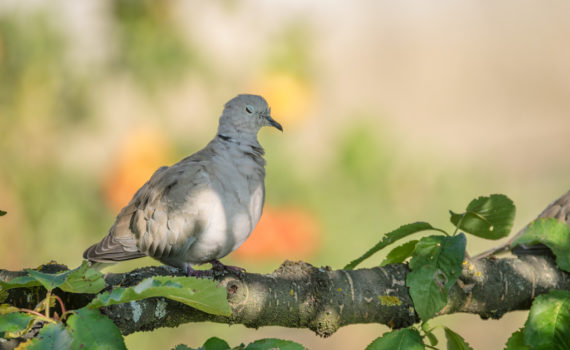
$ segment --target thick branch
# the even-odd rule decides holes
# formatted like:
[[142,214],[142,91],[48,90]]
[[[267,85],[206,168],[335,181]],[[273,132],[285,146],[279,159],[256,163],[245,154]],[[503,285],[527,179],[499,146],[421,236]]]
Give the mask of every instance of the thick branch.
[[[271,325],[311,329],[321,336],[328,336],[344,325],[360,323],[382,323],[394,328],[407,326],[418,321],[405,282],[408,269],[406,264],[395,264],[383,267],[350,271],[317,268],[302,262],[286,262],[272,274],[264,275],[247,273],[242,277],[231,275],[216,275],[215,279],[227,288],[232,315],[228,317],[210,315],[165,298],[154,298],[107,307],[103,310],[119,327],[124,334],[163,327],[172,327],[189,322],[210,321],[224,323],[239,323],[254,328]],[[485,318],[499,318],[508,311],[528,309],[534,297],[554,289],[570,290],[570,275],[558,269],[552,259],[540,257],[529,257],[522,259],[485,259],[473,262],[466,262],[460,280],[451,290],[448,304],[442,313],[468,312],[478,314]],[[159,275],[181,275],[181,271],[165,266],[139,269],[125,274],[107,274],[106,279],[108,287],[133,285],[148,277]],[[6,301],[19,307],[32,308],[43,298],[40,288],[9,290]],[[65,302],[68,309],[81,307],[92,299],[92,295],[71,294],[56,290]],[[7,280],[24,273],[0,270],[0,279]]]

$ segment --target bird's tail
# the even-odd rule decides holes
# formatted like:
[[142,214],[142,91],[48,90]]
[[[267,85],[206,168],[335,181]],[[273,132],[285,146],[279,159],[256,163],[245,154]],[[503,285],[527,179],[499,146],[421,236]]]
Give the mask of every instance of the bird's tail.
[[121,261],[139,258],[146,256],[146,254],[142,253],[137,249],[130,247],[137,246],[129,242],[122,242],[111,235],[107,235],[102,241],[91,246],[83,252],[83,258],[96,263],[115,263]]

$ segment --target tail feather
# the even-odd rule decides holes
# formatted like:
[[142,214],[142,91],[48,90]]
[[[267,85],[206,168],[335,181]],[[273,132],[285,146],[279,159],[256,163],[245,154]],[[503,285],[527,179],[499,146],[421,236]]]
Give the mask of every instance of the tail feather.
[[132,242],[120,242],[111,235],[107,235],[102,241],[91,246],[83,252],[83,258],[93,262],[110,263],[144,257],[147,254],[141,253],[138,249],[130,247],[137,246],[132,244]]

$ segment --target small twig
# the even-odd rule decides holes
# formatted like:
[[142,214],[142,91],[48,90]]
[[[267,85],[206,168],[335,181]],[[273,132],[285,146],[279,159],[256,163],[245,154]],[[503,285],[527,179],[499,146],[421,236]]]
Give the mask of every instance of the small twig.
[[52,290],[47,290],[46,296],[45,301],[46,299],[45,308],[45,315],[48,319],[49,317],[50,305],[51,291]]
[[52,297],[54,298],[59,302],[62,314],[64,314],[66,311],[66,309],[62,300],[60,297],[54,294]]
[[453,236],[455,236],[459,230],[460,227],[465,217],[465,215],[468,213],[463,213],[462,216],[459,221],[452,235]]
[[73,310],[69,310],[64,313],[63,312],[60,318],[60,321],[64,322],[67,317],[71,314],[75,314],[75,311]]
[[47,322],[53,323],[57,323],[56,321],[44,315],[43,314],[33,310],[23,308],[19,308],[19,311],[35,315],[37,318]]

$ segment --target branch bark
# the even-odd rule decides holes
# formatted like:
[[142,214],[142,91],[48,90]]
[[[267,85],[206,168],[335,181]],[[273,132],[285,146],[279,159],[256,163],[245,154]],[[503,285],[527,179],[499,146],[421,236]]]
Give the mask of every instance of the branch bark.
[[[184,323],[208,321],[233,324],[237,323],[256,328],[271,325],[309,329],[324,337],[331,335],[340,327],[351,324],[364,323],[381,323],[393,328],[405,327],[419,321],[405,283],[408,268],[406,264],[393,264],[388,266],[349,271],[315,267],[307,263],[285,261],[273,274],[246,273],[242,276],[227,274],[215,275],[214,279],[227,288],[229,302],[232,309],[232,315],[228,317],[207,314],[166,298],[153,298],[102,308],[103,312],[114,321],[125,335],[135,332],[152,330],[159,327],[174,327]],[[462,312],[477,314],[484,318],[499,318],[509,311],[529,309],[534,297],[554,289],[570,290],[570,274],[558,269],[554,261],[550,257],[529,256],[518,259],[485,259],[474,261],[465,260],[461,277],[449,294],[448,304],[440,313],[447,314]],[[119,285],[124,286],[134,285],[146,278],[159,275],[184,275],[181,271],[167,266],[141,268],[125,274],[106,274],[107,290]],[[34,308],[46,293],[39,287],[8,290],[8,295],[0,296],[0,301],[24,308]],[[53,292],[60,296],[68,309],[80,308],[88,303],[95,295],[66,293],[57,289]],[[5,281],[26,273],[0,270],[0,278]],[[61,266],[46,265],[50,268],[61,271]]]

